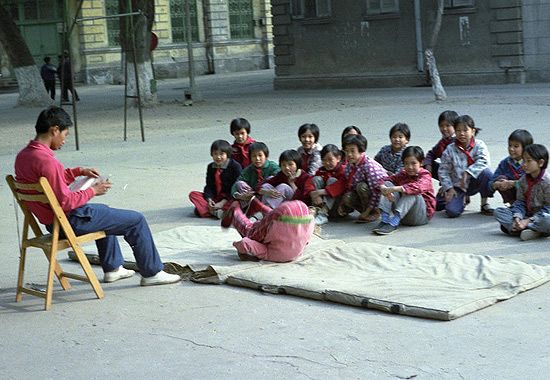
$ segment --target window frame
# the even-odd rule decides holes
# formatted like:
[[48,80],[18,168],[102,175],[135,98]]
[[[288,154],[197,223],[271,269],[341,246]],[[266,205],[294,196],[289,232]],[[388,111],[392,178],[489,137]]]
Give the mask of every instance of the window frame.
[[[293,19],[311,20],[320,19],[327,19],[332,17],[332,0],[291,0],[291,15]],[[327,11],[324,13],[320,13],[319,10],[321,2],[323,3]],[[306,1],[310,2],[310,4],[306,4]]]
[[[395,17],[399,17],[400,13],[400,5],[399,0],[392,0],[394,4],[390,7],[383,3],[388,0],[366,0],[366,18],[385,18],[389,17],[391,18]],[[373,1],[377,1],[378,3],[377,11],[373,9],[371,4]]]
[[[454,10],[455,9],[470,9],[476,7],[475,0],[444,0],[444,9]],[[459,2],[463,2],[466,4],[460,4],[461,3]],[[456,3],[460,3],[458,4],[454,4]]]

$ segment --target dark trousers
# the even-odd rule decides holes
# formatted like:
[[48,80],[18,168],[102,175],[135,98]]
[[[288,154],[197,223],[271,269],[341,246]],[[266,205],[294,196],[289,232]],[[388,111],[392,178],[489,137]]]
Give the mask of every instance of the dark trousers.
[[70,90],[72,94],[73,100],[74,101],[78,101],[79,99],[76,89],[74,89],[72,81],[62,81],[61,84],[62,100],[67,101],[68,101],[68,91]]
[[140,274],[144,277],[150,277],[164,269],[152,237],[150,229],[143,215],[137,211],[111,208],[103,204],[86,204],[70,212],[68,219],[76,235],[80,235],[101,230],[105,231],[107,235],[104,239],[97,240],[96,245],[104,272],[113,271],[123,264],[124,260],[120,248],[117,236],[123,236],[132,249]]
[[44,80],[44,83],[47,93],[49,93],[51,98],[55,100],[55,92],[56,80],[54,79],[52,80]]

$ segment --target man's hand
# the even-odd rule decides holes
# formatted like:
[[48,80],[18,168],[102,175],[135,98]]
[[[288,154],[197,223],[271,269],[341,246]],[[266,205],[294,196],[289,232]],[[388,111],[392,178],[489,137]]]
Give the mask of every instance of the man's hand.
[[100,195],[104,195],[112,186],[111,182],[107,181],[102,181],[97,183],[96,183],[91,187],[94,191],[95,195],[100,196]]
[[82,168],[80,172],[83,176],[91,177],[96,178],[100,176],[100,175],[97,169],[93,168]]

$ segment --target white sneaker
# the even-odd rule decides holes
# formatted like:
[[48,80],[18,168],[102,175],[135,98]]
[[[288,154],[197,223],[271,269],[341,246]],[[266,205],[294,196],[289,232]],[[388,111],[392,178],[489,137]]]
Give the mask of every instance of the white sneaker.
[[523,241],[531,240],[539,238],[542,234],[539,232],[530,229],[526,229],[521,231],[520,238]]
[[122,266],[120,266],[116,271],[106,272],[104,274],[104,278],[103,282],[106,283],[110,283],[123,279],[131,277],[135,274],[135,271],[126,269]]
[[323,225],[327,223],[328,223],[328,219],[327,215],[322,213],[318,213],[314,218],[316,226],[317,225]]
[[175,283],[181,281],[181,276],[174,274],[170,274],[162,270],[153,276],[149,277],[142,277],[140,284],[142,286],[160,285],[167,284]]

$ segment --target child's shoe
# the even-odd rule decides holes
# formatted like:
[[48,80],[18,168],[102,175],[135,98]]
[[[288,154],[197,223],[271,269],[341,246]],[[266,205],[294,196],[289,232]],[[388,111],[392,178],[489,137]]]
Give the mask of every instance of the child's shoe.
[[397,227],[390,225],[392,224],[384,223],[381,227],[376,229],[375,233],[379,235],[387,235],[393,233],[396,229],[397,231]]
[[381,221],[372,231],[373,233],[377,233],[379,229],[383,227],[383,226],[388,223]]
[[521,230],[520,238],[522,241],[526,241],[536,239],[542,236],[543,235],[539,232],[530,229],[526,229],[522,231]]
[[319,208],[316,210],[315,219],[315,224],[319,225],[323,225],[327,223],[328,223],[328,215],[329,211],[327,207],[323,206],[324,207]]
[[492,216],[494,212],[494,209],[488,204],[490,203],[486,203],[482,205],[481,204],[481,208],[480,213],[483,215]]

